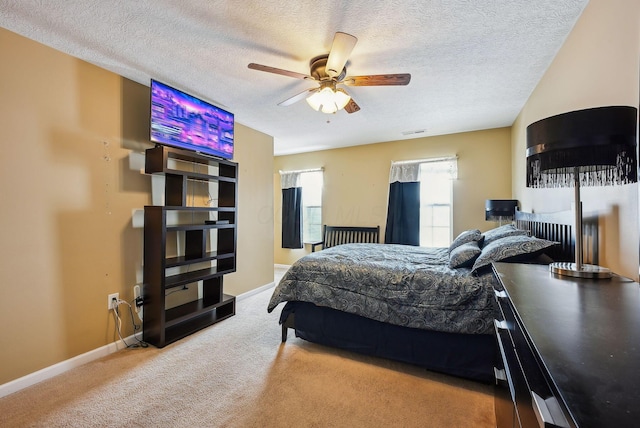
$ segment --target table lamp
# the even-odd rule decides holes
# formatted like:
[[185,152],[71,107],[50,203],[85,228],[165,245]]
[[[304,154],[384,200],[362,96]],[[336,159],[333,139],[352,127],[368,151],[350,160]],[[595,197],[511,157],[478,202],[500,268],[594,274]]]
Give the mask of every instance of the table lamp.
[[611,278],[611,273],[607,268],[582,263],[582,212],[580,196],[580,187],[585,186],[600,186],[632,183],[637,181],[637,158],[636,151],[637,109],[629,106],[607,106],[574,111],[553,116],[533,123],[527,127],[527,148],[526,153],[527,187],[541,188],[558,187],[574,187],[575,212],[575,263],[557,262],[550,265],[551,272],[561,275],[585,278]]
[[485,217],[486,221],[497,221],[501,227],[503,221],[512,221],[515,216],[515,211],[518,205],[518,200],[495,200],[487,199],[485,203]]

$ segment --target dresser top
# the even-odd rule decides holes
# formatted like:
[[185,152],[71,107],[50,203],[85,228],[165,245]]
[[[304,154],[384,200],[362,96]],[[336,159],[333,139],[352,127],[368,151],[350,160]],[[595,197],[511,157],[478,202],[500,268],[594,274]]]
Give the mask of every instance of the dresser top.
[[579,426],[616,427],[640,426],[640,289],[638,283],[626,278],[615,276],[611,279],[588,279],[561,277],[550,273],[546,265],[495,263],[493,268],[512,303],[517,320],[522,326],[527,339],[544,366],[557,390]]

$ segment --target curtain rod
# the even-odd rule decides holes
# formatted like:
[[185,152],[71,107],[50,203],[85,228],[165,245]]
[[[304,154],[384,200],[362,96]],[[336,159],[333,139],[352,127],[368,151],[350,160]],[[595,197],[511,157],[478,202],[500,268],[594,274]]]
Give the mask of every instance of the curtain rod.
[[457,160],[458,156],[456,155],[454,156],[441,157],[435,158],[421,159],[415,160],[395,161],[391,161],[392,164],[404,164],[423,163],[438,162],[452,160]]
[[318,168],[307,169],[301,170],[295,170],[287,171],[279,170],[280,175],[281,174],[286,173],[300,173],[313,172],[322,171],[324,170],[323,166]]

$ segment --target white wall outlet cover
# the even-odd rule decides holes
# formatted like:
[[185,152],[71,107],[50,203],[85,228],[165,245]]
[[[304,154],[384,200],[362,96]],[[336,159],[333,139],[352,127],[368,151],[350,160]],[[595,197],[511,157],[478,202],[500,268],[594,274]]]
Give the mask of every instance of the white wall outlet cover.
[[119,293],[113,293],[108,295],[108,310],[110,310],[116,307],[117,307],[117,303],[115,304],[114,305],[113,299],[117,300],[116,301],[116,303],[119,299]]
[[137,302],[138,298],[142,298],[142,290],[140,286],[141,285],[135,285],[133,289],[134,291],[134,309],[138,316],[141,321],[143,318],[143,306],[138,306]]

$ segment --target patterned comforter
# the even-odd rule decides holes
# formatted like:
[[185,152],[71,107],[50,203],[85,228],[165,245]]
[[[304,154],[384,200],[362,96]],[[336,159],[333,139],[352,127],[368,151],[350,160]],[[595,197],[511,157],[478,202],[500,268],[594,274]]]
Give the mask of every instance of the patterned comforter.
[[492,286],[495,280],[490,273],[475,277],[468,268],[452,269],[448,267],[448,248],[429,248],[387,244],[347,244],[333,247],[305,256],[292,265],[275,289],[268,306],[269,313],[280,303],[288,301],[304,301],[384,322],[408,327],[453,333],[488,334],[492,332],[495,306]]

